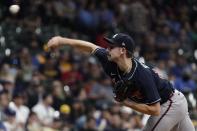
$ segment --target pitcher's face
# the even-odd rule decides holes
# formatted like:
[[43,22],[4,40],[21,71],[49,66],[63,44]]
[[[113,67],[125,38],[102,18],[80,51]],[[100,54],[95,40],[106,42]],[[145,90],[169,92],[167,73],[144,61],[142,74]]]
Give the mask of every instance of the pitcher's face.
[[121,58],[119,57],[123,54],[122,49],[121,47],[111,47],[111,46],[107,48],[108,54],[107,56],[109,61],[114,61],[114,62],[119,58]]

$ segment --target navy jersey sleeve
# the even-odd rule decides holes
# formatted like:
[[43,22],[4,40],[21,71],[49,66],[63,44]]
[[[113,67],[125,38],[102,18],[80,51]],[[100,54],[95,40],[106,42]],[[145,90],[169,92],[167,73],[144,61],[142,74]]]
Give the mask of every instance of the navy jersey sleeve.
[[146,69],[140,70],[142,75],[139,76],[139,80],[141,87],[141,89],[143,93],[144,94],[146,99],[145,104],[153,104],[159,102],[161,99],[155,83],[154,80],[154,79],[149,69],[148,68]]
[[107,56],[107,52],[105,48],[99,48],[95,49],[95,51],[91,54],[93,55],[98,59],[104,69],[107,74],[109,73],[108,70],[109,72],[108,66],[109,68],[110,62],[108,60]]

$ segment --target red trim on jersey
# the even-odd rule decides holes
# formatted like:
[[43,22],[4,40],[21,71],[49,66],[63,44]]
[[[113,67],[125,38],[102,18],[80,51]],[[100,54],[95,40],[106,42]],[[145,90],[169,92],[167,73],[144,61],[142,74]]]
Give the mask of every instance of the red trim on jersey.
[[161,120],[167,113],[169,110],[171,106],[173,101],[172,102],[171,97],[174,95],[172,94],[169,99],[170,103],[169,107],[167,109],[164,113],[156,123],[153,127],[151,131],[155,131],[154,130]]

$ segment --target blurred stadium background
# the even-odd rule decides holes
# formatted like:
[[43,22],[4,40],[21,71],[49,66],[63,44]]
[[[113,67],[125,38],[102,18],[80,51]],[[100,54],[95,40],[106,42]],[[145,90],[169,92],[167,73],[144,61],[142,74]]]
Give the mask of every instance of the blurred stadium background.
[[[44,52],[44,46],[51,37],[57,35],[85,40],[93,42],[105,48],[107,44],[102,40],[103,36],[110,35],[117,32],[122,32],[127,33],[134,37],[136,42],[135,57],[157,66],[161,74],[172,82],[178,90],[184,93],[187,98],[189,107],[189,112],[195,126],[197,126],[197,107],[196,103],[197,95],[197,11],[197,0],[1,0],[0,3],[0,130],[5,131],[41,131],[100,130],[127,131],[140,130],[145,124],[148,116],[141,114],[130,109],[114,103],[111,88],[111,81],[103,72],[99,63],[93,56],[89,56],[71,48],[65,47],[54,53]],[[18,13],[14,14],[9,11],[9,7],[14,4],[20,5],[20,9]]]

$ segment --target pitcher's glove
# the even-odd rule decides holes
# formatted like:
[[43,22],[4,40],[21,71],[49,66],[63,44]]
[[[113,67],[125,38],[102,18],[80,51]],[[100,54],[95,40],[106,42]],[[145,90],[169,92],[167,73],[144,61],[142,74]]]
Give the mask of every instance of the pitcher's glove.
[[114,86],[113,91],[115,96],[114,97],[115,100],[119,102],[121,102],[125,100],[127,98],[130,91],[132,84],[131,86],[131,82],[127,81],[125,81],[121,80],[117,82]]

